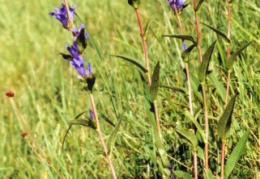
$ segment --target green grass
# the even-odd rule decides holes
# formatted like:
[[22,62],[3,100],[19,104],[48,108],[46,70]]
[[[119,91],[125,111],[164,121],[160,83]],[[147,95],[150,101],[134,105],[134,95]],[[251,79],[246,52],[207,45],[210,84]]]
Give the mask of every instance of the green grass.
[[[91,109],[87,93],[81,90],[82,86],[77,80],[75,71],[57,54],[61,52],[66,53],[65,43],[71,45],[72,37],[56,20],[47,14],[54,8],[59,6],[61,2],[48,0],[42,1],[11,1],[3,0],[0,7],[1,16],[0,23],[0,81],[2,94],[0,98],[2,102],[0,114],[0,178],[58,178],[54,172],[47,165],[37,158],[27,143],[27,137],[23,138],[19,135],[23,130],[22,126],[8,100],[4,94],[6,90],[11,89],[15,92],[15,101],[33,136],[39,145],[63,176],[67,178],[110,178],[110,172],[97,135],[95,131],[89,128],[73,126],[67,138],[62,151],[61,144],[70,121],[80,112]],[[131,64],[110,56],[112,54],[123,54],[143,61],[140,34],[133,9],[124,1],[99,1],[93,0],[83,1],[75,0],[68,3],[78,5],[76,10],[86,27],[93,41],[88,43],[88,47],[84,54],[84,58],[93,65],[93,70],[97,77],[94,89],[94,96],[101,122],[101,126],[106,142],[114,128],[105,121],[103,115],[116,124],[123,118],[111,155],[114,163],[118,178],[146,178],[150,166],[150,176],[155,174],[158,167],[153,164],[155,154],[152,131],[144,101],[142,83],[138,71]],[[232,174],[232,178],[259,178],[259,150],[260,82],[259,49],[260,24],[259,17],[260,5],[258,0],[245,1],[237,0],[232,8],[231,50],[234,51],[251,40],[256,40],[240,56],[235,64],[231,79],[231,94],[238,90],[239,94],[235,107],[232,126],[228,140],[227,157],[246,130],[250,128],[250,135],[246,148]],[[140,9],[141,17],[144,24],[148,22],[149,18],[155,17],[151,25],[147,38],[147,43],[151,70],[159,60],[161,64],[160,84],[181,87],[186,88],[186,78],[182,68],[181,49],[181,41],[162,37],[163,34],[178,34],[178,26],[174,15],[166,0],[158,0],[147,3],[142,0]],[[159,97],[157,101],[165,147],[170,155],[174,170],[181,170],[192,174],[192,150],[187,144],[176,132],[176,126],[181,125],[191,129],[191,122],[185,118],[184,112],[188,107],[188,99],[179,92],[160,88]],[[224,110],[224,103],[212,82],[207,78],[207,90],[209,106],[210,128],[210,168],[215,176],[219,175],[219,144],[216,140],[217,136],[217,121]],[[208,0],[203,6],[199,15],[200,21],[226,32],[226,4]],[[223,41],[219,39],[209,68],[224,87],[226,78],[224,72],[219,68],[226,53]],[[196,35],[194,23],[194,14],[191,4],[181,14],[185,34]],[[203,53],[217,37],[211,30],[201,25],[202,35],[202,47]],[[196,71],[199,63],[197,49],[191,53],[190,64],[191,72],[197,75]],[[203,161],[199,159],[199,173],[202,177],[203,167]],[[198,100],[194,99],[195,110],[200,110],[200,105]],[[202,111],[197,120],[203,121]],[[199,153],[200,158],[204,153]],[[76,23],[80,24],[79,18]]]

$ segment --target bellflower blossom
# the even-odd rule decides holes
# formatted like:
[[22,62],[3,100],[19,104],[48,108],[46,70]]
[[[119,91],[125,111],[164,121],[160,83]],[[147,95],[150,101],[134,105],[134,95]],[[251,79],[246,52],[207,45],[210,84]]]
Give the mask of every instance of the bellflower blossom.
[[185,42],[183,40],[182,44],[183,48],[183,50],[184,52],[187,48],[187,46]]
[[[62,2],[60,9],[56,8],[54,8],[55,12],[49,12],[50,17],[51,16],[55,16],[54,17],[61,22],[64,28],[68,28],[69,26],[69,21],[68,14],[67,14],[65,5]],[[74,21],[75,11],[75,7],[69,7],[69,15],[72,22]]]
[[66,47],[67,49],[70,53],[72,57],[72,60],[70,62],[71,66],[75,68],[81,77],[85,77],[87,74],[87,70],[85,70],[84,66],[84,62],[85,60],[81,57],[79,53],[77,44],[74,42],[70,48],[67,44]]
[[174,8],[173,4],[174,5],[175,4],[178,10],[181,10],[183,7],[186,0],[168,0],[168,1],[172,8]]
[[[78,37],[80,33],[85,27],[86,26],[82,23],[80,26],[79,30],[76,26],[70,30],[76,38],[77,37]],[[84,35],[87,41],[89,35],[88,32],[84,34]]]

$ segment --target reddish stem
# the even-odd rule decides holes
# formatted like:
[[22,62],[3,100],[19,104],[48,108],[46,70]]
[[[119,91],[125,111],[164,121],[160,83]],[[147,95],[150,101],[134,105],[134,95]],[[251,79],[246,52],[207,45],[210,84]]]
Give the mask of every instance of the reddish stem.
[[96,122],[98,135],[104,152],[107,158],[110,168],[113,178],[113,179],[117,179],[116,173],[111,159],[110,158],[108,154],[108,151],[104,140],[103,137],[100,126],[98,117],[97,112],[95,105],[94,99],[92,93],[89,93],[89,96],[92,108],[94,114],[94,118]]
[[[144,38],[144,34],[143,30],[140,16],[138,11],[137,9],[135,10],[136,14],[138,23],[140,32],[140,34],[142,41],[143,51],[145,59],[145,66],[147,70],[147,74],[146,72],[147,77],[147,81],[149,86],[151,86],[151,79],[149,73],[150,69],[149,67],[149,63],[147,49],[146,42]],[[158,111],[156,103],[153,104],[154,109],[154,113],[156,122],[157,131],[161,139],[161,136],[162,138],[160,126],[159,117]]]
[[220,178],[223,179],[224,179],[224,165],[225,151],[225,140],[222,140],[221,149],[221,174]]
[[194,149],[193,154],[193,159],[194,173],[194,179],[198,179],[198,173],[197,170],[198,172],[197,165],[197,153],[196,149]]
[[135,10],[136,14],[138,23],[140,32],[141,40],[142,38],[143,51],[145,59],[145,66],[148,72],[147,73],[147,81],[149,85],[150,87],[151,85],[151,79],[149,75],[149,70],[150,72],[149,65],[148,56],[146,42],[144,38],[144,35],[142,25],[140,16],[138,11],[137,9]]

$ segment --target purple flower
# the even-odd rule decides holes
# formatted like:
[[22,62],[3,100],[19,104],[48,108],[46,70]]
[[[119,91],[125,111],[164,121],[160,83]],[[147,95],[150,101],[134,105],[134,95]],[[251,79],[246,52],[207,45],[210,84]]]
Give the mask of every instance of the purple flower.
[[[56,17],[55,18],[61,22],[64,28],[68,28],[69,24],[68,19],[68,14],[67,14],[65,5],[62,2],[60,9],[56,8],[54,8],[55,12],[49,12],[49,15]],[[69,15],[72,22],[74,21],[75,7],[71,8],[73,7],[69,7]]]
[[81,77],[85,77],[86,76],[86,72],[87,72],[84,67],[84,61],[85,61],[80,55],[78,51],[78,47],[76,43],[74,42],[70,48],[67,44],[66,47],[67,49],[70,53],[72,57],[72,60],[70,62],[71,66],[75,68]]
[[175,4],[178,10],[181,10],[183,7],[186,0],[168,0],[169,3],[174,10],[174,6],[173,5]]
[[[76,38],[77,37],[78,37],[80,33],[85,27],[84,23],[83,25],[82,23],[80,27],[79,30],[76,26],[70,30]],[[85,34],[84,34],[86,39],[88,39],[89,34],[87,33]]]
[[182,44],[183,48],[183,50],[184,52],[187,48],[187,46],[185,42],[183,40]]
[[92,74],[92,68],[90,63],[87,64],[86,72],[86,76],[90,76],[91,78]]
[[94,113],[91,109],[89,111],[90,117],[93,121],[95,118]]

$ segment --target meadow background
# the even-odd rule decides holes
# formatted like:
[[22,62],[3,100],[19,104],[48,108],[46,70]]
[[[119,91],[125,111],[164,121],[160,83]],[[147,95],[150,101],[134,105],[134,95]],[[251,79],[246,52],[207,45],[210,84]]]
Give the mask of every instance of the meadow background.
[[[70,33],[63,29],[59,22],[47,14],[55,7],[59,7],[62,2],[49,0],[39,1],[16,1],[0,0],[0,82],[1,86],[0,129],[0,178],[58,178],[49,167],[36,157],[26,142],[26,138],[21,137],[22,126],[4,93],[8,88],[15,92],[15,101],[32,134],[39,145],[63,176],[70,178],[110,178],[110,172],[101,148],[97,134],[92,129],[74,126],[68,136],[62,151],[61,144],[70,121],[79,113],[90,109],[90,104],[86,92],[81,90],[82,86],[76,78],[76,73],[58,53],[62,52],[66,54],[65,43],[71,46],[72,40]],[[112,54],[124,54],[138,59],[143,60],[141,41],[134,11],[124,0],[105,0],[101,1],[93,0],[83,1],[75,0],[69,1],[70,5],[78,5],[76,10],[93,40],[88,43],[88,47],[84,54],[84,58],[93,65],[93,70],[97,77],[94,89],[94,95],[101,121],[101,127],[107,141],[114,127],[107,123],[104,118],[110,119],[116,125],[120,118],[124,118],[117,137],[112,157],[118,177],[123,178],[144,178],[146,170],[145,162],[152,152],[151,147],[152,140],[149,134],[151,130],[147,119],[146,108],[143,102],[143,90],[138,70],[134,69],[130,64],[110,56]],[[244,152],[233,172],[233,178],[258,178],[260,165],[259,149],[260,145],[260,105],[260,63],[259,59],[260,49],[260,0],[236,0],[232,9],[232,29],[231,34],[232,48],[237,49],[250,40],[256,41],[244,51],[235,64],[231,82],[233,92],[235,86],[240,94],[236,103],[231,132],[228,142],[228,151],[232,149],[246,130],[250,128],[250,136]],[[150,18],[154,18],[149,30],[147,41],[149,58],[152,70],[157,62],[161,61],[161,72],[160,76],[161,84],[186,88],[185,77],[182,67],[181,53],[182,49],[181,42],[175,39],[163,38],[162,34],[178,34],[178,28],[175,16],[167,1],[163,0],[146,1],[142,0],[139,11],[144,25]],[[171,157],[175,169],[185,171],[192,174],[192,151],[188,146],[175,132],[175,126],[189,124],[182,111],[187,110],[188,103],[186,98],[178,92],[161,88],[159,94],[158,105],[163,135],[167,141],[166,148],[173,153]],[[225,32],[227,19],[226,2],[212,0],[204,3],[199,15],[200,21],[211,25]],[[219,102],[220,98],[218,94],[209,96],[211,102],[209,111],[212,136],[216,136],[214,132],[216,122],[223,112],[223,103]],[[189,5],[181,15],[185,34],[195,35],[193,6]],[[204,51],[217,37],[212,31],[201,25],[202,37],[202,50]],[[219,151],[215,147],[219,145],[215,141],[210,148],[210,167],[215,175],[219,170],[216,164]],[[219,66],[220,50],[224,50],[223,43],[219,43],[215,49],[210,67],[212,71],[220,72]],[[191,57],[194,69],[198,63],[197,51],[193,50]],[[217,77],[222,82],[226,81],[223,73]],[[213,84],[209,81],[209,88],[214,89]],[[199,162],[201,172],[202,161]],[[79,18],[75,23],[80,24]],[[215,93],[209,90],[208,94]]]

